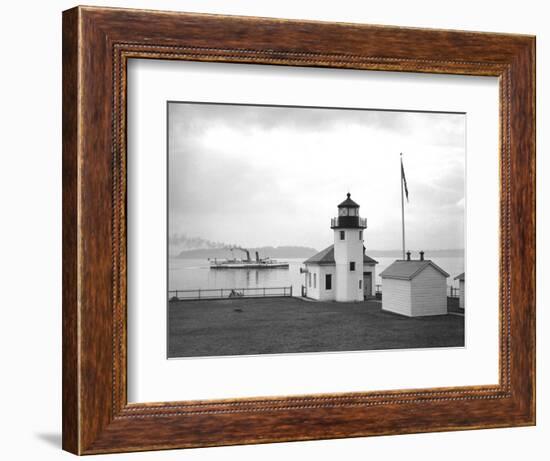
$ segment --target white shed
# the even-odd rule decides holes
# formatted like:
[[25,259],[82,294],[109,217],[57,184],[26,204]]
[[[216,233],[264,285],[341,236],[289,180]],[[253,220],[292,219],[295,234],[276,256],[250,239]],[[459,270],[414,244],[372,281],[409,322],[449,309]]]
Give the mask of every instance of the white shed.
[[382,309],[388,311],[404,315],[409,317],[447,314],[447,279],[450,275],[430,260],[397,260],[381,272],[382,284]]
[[459,307],[464,310],[465,304],[465,273],[463,273],[454,278],[456,279],[454,280],[459,280]]

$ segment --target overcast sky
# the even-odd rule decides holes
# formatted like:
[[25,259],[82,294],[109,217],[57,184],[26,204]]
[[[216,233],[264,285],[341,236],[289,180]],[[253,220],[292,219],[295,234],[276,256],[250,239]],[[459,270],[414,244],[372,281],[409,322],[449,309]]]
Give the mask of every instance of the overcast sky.
[[169,103],[169,235],[184,235],[249,247],[291,245],[311,246],[319,250],[334,242],[329,219],[337,214],[337,205],[346,198],[347,191],[360,206],[360,214],[368,220],[365,240],[367,249],[385,250],[401,248],[401,210],[399,152],[403,152],[410,202],[405,204],[407,247],[413,250],[464,248],[465,115],[342,109],[269,107],[182,103]]

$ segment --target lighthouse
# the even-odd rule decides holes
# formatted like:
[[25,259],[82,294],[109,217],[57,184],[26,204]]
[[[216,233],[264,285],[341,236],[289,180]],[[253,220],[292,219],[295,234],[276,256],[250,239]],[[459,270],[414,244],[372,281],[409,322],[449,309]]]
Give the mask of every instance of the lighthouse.
[[303,287],[304,296],[313,299],[323,301],[354,302],[359,301],[373,297],[375,292],[375,267],[378,262],[365,254],[364,237],[363,232],[367,226],[366,219],[359,217],[359,205],[351,199],[351,195],[348,192],[346,200],[339,204],[337,216],[331,219],[334,243],[328,247],[304,261],[305,270],[301,271],[305,274],[305,283]]
[[364,296],[363,285],[363,255],[364,251],[363,230],[367,227],[366,220],[360,217],[359,212],[360,206],[350,198],[352,194],[348,193],[346,199],[338,205],[338,216],[331,219],[331,227],[334,232],[334,252],[336,284],[335,300],[340,302],[353,301],[362,301]]

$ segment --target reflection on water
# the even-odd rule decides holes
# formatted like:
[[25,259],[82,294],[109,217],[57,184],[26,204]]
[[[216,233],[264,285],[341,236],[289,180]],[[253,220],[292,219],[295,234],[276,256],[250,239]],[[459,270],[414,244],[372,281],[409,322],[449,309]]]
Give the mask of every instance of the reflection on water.
[[[304,259],[283,259],[289,262],[289,269],[221,269],[211,270],[207,260],[189,259],[169,259],[169,290],[228,288],[282,287],[293,286],[294,293],[300,293],[301,287],[304,283],[304,275],[299,272],[303,264]],[[458,287],[458,283],[453,278],[464,271],[464,259],[460,257],[440,257],[431,259],[451,276],[447,281],[448,285]],[[376,283],[381,285],[381,280],[378,274],[394,261],[395,257],[379,257],[375,258],[379,263],[376,268]]]
[[207,260],[171,259],[169,265],[169,290],[188,289],[237,288],[270,287],[287,287],[292,285],[294,289],[299,289],[302,284],[303,276],[300,271],[303,259],[284,259],[289,262],[289,269],[274,268],[270,269],[219,269],[211,270]]

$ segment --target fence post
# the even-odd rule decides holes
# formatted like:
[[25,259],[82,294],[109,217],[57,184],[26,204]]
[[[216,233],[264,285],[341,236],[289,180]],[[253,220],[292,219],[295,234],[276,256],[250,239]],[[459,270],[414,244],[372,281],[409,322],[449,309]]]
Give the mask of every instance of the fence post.
[[290,297],[294,296],[293,295],[293,287],[291,284],[290,289]]

